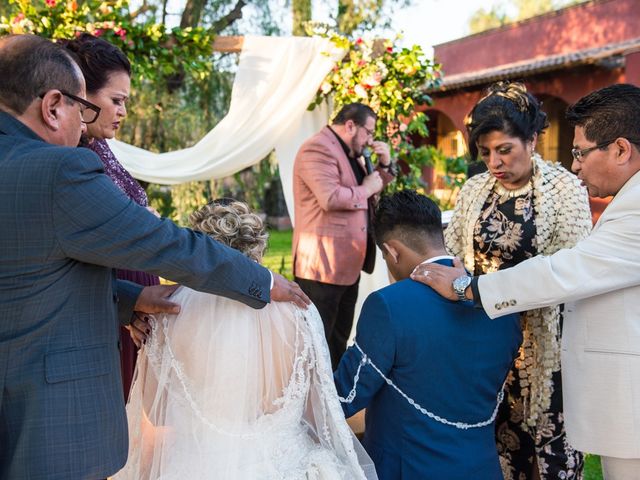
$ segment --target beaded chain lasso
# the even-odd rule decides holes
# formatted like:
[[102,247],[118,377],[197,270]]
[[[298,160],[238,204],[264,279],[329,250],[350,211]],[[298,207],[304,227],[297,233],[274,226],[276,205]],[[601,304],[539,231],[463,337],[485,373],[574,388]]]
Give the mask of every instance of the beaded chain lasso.
[[357,385],[362,367],[368,364],[382,377],[385,382],[399,393],[412,406],[421,413],[438,422],[463,430],[488,426],[494,422],[500,405],[504,397],[504,383],[497,396],[497,403],[490,418],[484,421],[471,424],[463,422],[455,422],[439,416],[425,409],[406,394],[388,378],[381,371],[364,352],[356,342],[354,345],[362,355],[358,368],[354,377],[353,387],[346,397],[339,397],[340,403],[352,403],[356,396]]

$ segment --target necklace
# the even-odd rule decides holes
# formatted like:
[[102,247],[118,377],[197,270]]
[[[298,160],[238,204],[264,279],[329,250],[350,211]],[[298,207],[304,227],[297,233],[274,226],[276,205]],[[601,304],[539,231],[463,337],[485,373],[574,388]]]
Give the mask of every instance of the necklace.
[[496,181],[494,185],[493,190],[496,194],[500,196],[503,201],[512,198],[517,197],[529,192],[533,189],[533,182],[531,178],[526,184],[518,188],[514,189],[508,189],[503,186],[500,182]]

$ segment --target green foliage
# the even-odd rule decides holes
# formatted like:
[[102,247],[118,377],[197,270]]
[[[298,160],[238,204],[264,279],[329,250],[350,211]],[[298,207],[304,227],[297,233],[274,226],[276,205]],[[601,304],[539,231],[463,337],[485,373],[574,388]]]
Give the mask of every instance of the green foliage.
[[130,13],[128,0],[103,1],[97,0],[78,1],[74,0],[10,0],[11,14],[0,18],[0,35],[9,34],[31,33],[54,39],[72,38],[84,31],[106,39],[121,48],[131,60],[134,72],[133,78],[134,88],[139,88],[143,82],[164,82],[176,75],[187,76],[201,80],[206,78],[212,70],[211,58],[213,37],[203,28],[168,29],[163,25],[150,22],[138,22]]
[[[429,196],[444,210],[453,208],[456,194],[465,182],[468,164],[466,157],[447,157],[443,152],[433,145],[423,145],[410,151],[409,156],[405,161],[405,168],[409,172],[403,175],[399,175],[395,183],[388,186],[386,191],[388,192],[405,189],[412,189]],[[427,193],[427,186],[422,178],[425,167],[432,167],[440,174],[448,193],[442,199]]]
[[596,455],[586,454],[585,457],[584,480],[603,480],[603,476],[602,471],[600,457]]
[[393,13],[412,4],[413,0],[338,0],[338,10],[335,16],[336,29],[344,35],[352,36],[357,32],[361,33],[372,30],[375,28],[390,28],[393,17]]
[[279,180],[279,173],[276,159],[274,155],[270,155],[257,164],[242,171],[235,174],[233,177],[235,181],[235,192],[230,195],[228,195],[246,202],[253,211],[264,211],[264,204],[266,189],[270,187],[271,182]]
[[499,5],[494,5],[489,10],[485,10],[485,8],[480,8],[473,13],[469,20],[469,29],[471,34],[481,32],[504,25],[512,20],[505,12],[503,7]]
[[291,252],[292,238],[292,230],[286,230],[282,231],[274,230],[270,230],[267,250],[263,259],[262,264],[269,269],[282,275],[293,281],[292,258]]

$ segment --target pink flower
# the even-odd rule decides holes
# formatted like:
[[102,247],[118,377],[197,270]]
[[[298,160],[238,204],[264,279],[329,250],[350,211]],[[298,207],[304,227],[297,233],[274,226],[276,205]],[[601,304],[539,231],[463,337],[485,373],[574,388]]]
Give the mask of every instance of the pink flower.
[[46,5],[51,8],[55,7],[57,3],[57,0],[45,0]]
[[25,17],[26,16],[22,13],[20,13],[13,19],[12,23],[16,24],[23,20]]
[[355,43],[358,45],[362,44],[363,43],[363,39],[362,38],[358,38]]
[[103,36],[101,35],[105,32],[101,29],[96,29],[93,33],[94,36],[98,37]]
[[122,39],[124,39],[126,37],[127,31],[124,29],[120,27],[116,27],[118,28],[114,28],[114,33],[120,37]]

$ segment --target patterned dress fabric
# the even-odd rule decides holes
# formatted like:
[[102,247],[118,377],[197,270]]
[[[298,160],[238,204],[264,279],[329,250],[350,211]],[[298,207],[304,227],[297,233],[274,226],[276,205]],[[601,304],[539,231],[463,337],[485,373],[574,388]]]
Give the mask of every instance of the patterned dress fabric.
[[[559,165],[551,164],[534,155],[535,171],[530,184],[531,188],[525,188],[513,196],[505,195],[494,177],[487,172],[469,179],[460,193],[451,222],[444,234],[449,253],[463,258],[466,268],[477,275],[508,268],[539,254],[549,255],[562,248],[572,247],[589,233],[591,225],[587,194],[576,178]],[[533,477],[533,463],[537,456],[537,467],[542,479],[582,479],[583,456],[567,443],[563,419],[560,362],[560,337],[562,317],[561,308],[557,306],[525,312],[521,316],[523,342],[517,359],[507,379],[505,398],[496,420],[496,441],[505,480],[525,480]]]
[[[144,207],[148,206],[148,199],[145,191],[142,187],[119,162],[109,147],[106,141],[94,139],[87,147],[92,150],[98,155],[104,166],[105,172],[118,187],[122,191],[132,200],[139,205]],[[137,348],[131,339],[127,329],[120,327],[121,369],[125,400],[127,399],[131,386],[137,355]],[[147,286],[157,285],[161,282],[157,276],[143,272],[117,269],[116,274],[119,279],[131,281],[140,285]]]

